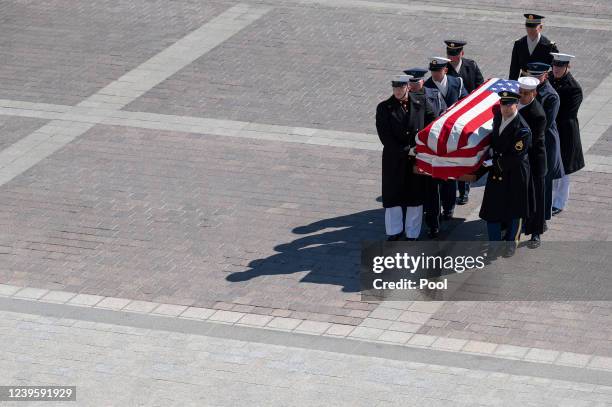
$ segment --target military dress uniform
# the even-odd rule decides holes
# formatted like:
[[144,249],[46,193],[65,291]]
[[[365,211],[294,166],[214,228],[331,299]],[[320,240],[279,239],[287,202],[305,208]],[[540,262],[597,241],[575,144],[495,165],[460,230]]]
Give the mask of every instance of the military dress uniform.
[[[440,185],[438,180],[431,177],[425,177],[425,192],[424,215],[425,222],[429,230],[429,235],[432,239],[438,237],[440,226],[440,216],[441,208],[439,194]],[[414,85],[415,90],[411,87],[412,94],[423,94],[432,107],[436,118],[445,112],[447,108],[446,102],[437,88],[429,88],[423,86],[423,79],[428,70],[423,68],[411,68],[404,71],[405,74],[412,76],[410,83]],[[431,122],[428,122],[424,124],[426,126]],[[430,199],[430,197],[436,197],[436,199]]]
[[[545,231],[545,177],[547,170],[547,164],[545,138],[546,124],[546,115],[543,108],[535,97],[531,102],[525,105],[519,104],[519,113],[528,125],[532,135],[532,141],[531,146],[528,150],[528,154],[535,201],[535,207],[531,215],[525,220],[525,233],[532,236],[531,240],[533,247],[537,247],[540,241],[540,237]],[[521,77],[519,81],[521,89],[534,90],[540,82],[535,78],[527,77]]]
[[[560,104],[559,96],[548,80],[543,80],[537,87],[537,94],[536,98],[542,106],[546,115],[546,121],[545,142],[547,161],[547,172],[545,178],[545,219],[550,221],[552,214],[553,180],[562,178],[565,174],[561,157],[559,135],[556,122],[559,110]],[[532,63],[528,64],[528,75],[539,77],[550,69],[549,65],[542,63]]]
[[[553,59],[551,52],[559,52],[557,45],[553,42],[543,35],[540,35],[534,48],[530,51],[530,41],[527,35],[515,41],[512,52],[509,75],[509,79],[513,80],[517,80],[520,76],[526,72],[528,64],[532,62],[542,62],[550,65]],[[542,24],[543,16],[532,14],[525,14],[526,22],[526,26],[537,26]]]
[[[440,201],[443,211],[443,215],[446,220],[452,218],[456,203],[457,185],[457,181],[453,180],[437,180],[438,186],[433,187],[427,199],[425,211],[430,213],[432,217],[439,217],[439,213]],[[434,81],[431,76],[423,85],[428,88],[439,90],[444,100],[445,104],[449,107],[456,102],[464,97],[468,94],[461,77],[457,77],[444,75],[443,81],[439,82]],[[441,70],[446,68],[450,59],[441,57],[432,57],[429,67],[429,71]],[[438,210],[436,214],[436,207]]]
[[[448,70],[447,74],[450,76],[461,77],[467,93],[471,93],[473,91],[484,82],[483,76],[476,62],[471,59],[460,57],[457,68],[452,62],[447,63]],[[445,40],[447,48],[447,56],[453,57],[461,54],[467,42],[460,40]],[[457,203],[462,205],[467,203],[469,194],[470,186],[469,182],[459,181],[457,183],[459,193],[459,197]]]
[[[503,121],[501,112],[495,112],[491,137],[492,156],[489,167],[484,170],[489,172],[479,216],[486,221],[490,241],[499,241],[504,240],[518,243],[521,231],[523,219],[529,216],[534,206],[528,151],[531,145],[531,132],[528,125],[517,112],[513,117]],[[502,104],[506,98],[517,100],[519,95],[513,92],[500,92]],[[502,237],[501,224],[507,224],[506,234]]]
[[[563,210],[569,197],[569,192],[570,182],[569,175],[583,168],[585,165],[581,142],[579,125],[577,116],[579,108],[583,99],[583,95],[581,87],[569,71],[565,75],[559,78],[552,78],[551,85],[559,95],[560,103],[559,111],[557,117],[557,126],[559,133],[561,156],[565,174],[562,178],[553,181],[553,215]],[[555,53],[553,64],[560,66],[567,66],[570,60],[573,56],[565,54]]]
[[[415,94],[424,94],[427,100],[431,105],[436,117],[438,117],[446,111],[447,107],[446,103],[439,90],[436,88],[425,87],[422,83],[418,90],[412,91]],[[424,77],[428,70],[424,68],[411,68],[403,71],[407,75],[411,76],[408,83],[415,84],[424,81]]]
[[[382,198],[385,211],[385,227],[387,236],[398,238],[404,231],[408,239],[415,239],[420,235],[424,197],[424,186],[425,176],[413,173],[415,138],[418,131],[435,118],[432,108],[423,95],[416,95],[408,92],[406,101],[400,101],[394,95],[379,104],[376,111],[376,126],[379,138],[383,144],[382,163]],[[409,77],[404,75],[394,78],[393,85],[406,84]],[[404,207],[406,211],[405,222],[402,220]]]

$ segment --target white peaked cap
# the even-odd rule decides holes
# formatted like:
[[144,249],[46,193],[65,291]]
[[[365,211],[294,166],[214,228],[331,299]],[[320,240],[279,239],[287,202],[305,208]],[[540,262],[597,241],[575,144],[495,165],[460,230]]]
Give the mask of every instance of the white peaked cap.
[[435,62],[435,64],[440,65],[450,62],[450,59],[444,57],[440,57],[436,56],[435,57],[431,57],[430,60],[431,62]]
[[550,53],[553,57],[555,61],[565,62],[569,62],[571,59],[575,58],[575,56],[567,54],[561,53]]
[[539,84],[539,80],[533,77],[520,77],[518,80],[520,89],[531,90],[536,89]]
[[411,78],[412,80],[413,76],[411,75],[407,75],[403,74],[401,75],[394,75],[392,79],[393,83],[394,82],[408,83]]

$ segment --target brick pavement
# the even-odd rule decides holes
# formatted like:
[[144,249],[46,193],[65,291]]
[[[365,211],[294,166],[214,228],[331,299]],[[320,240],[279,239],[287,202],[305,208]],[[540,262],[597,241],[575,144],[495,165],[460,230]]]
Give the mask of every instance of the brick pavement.
[[228,3],[210,2],[173,1],[171,8],[164,0],[145,1],[109,0],[91,2],[81,1],[52,0],[43,2],[28,2],[6,1],[0,7],[0,17],[3,22],[0,28],[0,34],[3,39],[0,53],[3,62],[0,66],[0,98],[55,103],[75,104],[123,74],[228,8]]
[[[523,26],[505,25],[494,22],[480,22],[476,24],[458,24],[451,30],[440,25],[440,16],[419,15],[415,18],[362,10],[342,9],[294,8],[279,7],[202,58],[187,67],[126,107],[126,110],[218,118],[294,126],[375,133],[373,117],[376,103],[390,95],[389,76],[412,66],[426,66],[430,56],[445,52],[443,40],[450,36],[461,37],[469,41],[466,56],[477,60],[485,76],[504,76],[508,75],[509,59],[513,40],[525,34]],[[612,61],[609,56],[600,52],[612,43],[609,36],[595,30],[551,27],[545,31],[565,51],[577,55],[574,70],[587,95],[608,73],[607,68]]]
[[153,131],[140,129],[98,126],[20,177],[1,187],[3,260],[0,264],[2,279],[9,283],[191,305],[250,308],[255,313],[272,314],[276,308],[293,311],[284,316],[340,321],[356,325],[370,305],[351,303],[358,288],[355,272],[361,240],[381,236],[381,212],[375,199],[378,195],[379,152],[336,148],[325,149],[303,145]]
[[590,151],[596,154],[609,157],[612,156],[612,126],[610,126],[602,135],[598,141],[592,146]]

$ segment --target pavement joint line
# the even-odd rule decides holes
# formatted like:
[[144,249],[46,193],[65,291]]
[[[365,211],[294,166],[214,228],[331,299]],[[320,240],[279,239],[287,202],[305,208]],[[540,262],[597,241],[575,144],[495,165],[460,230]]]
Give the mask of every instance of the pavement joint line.
[[[299,5],[316,5],[334,8],[366,9],[375,12],[413,15],[452,14],[453,18],[466,19],[473,21],[492,21],[521,26],[524,22],[521,9],[504,11],[496,9],[487,8],[487,6],[475,6],[471,7],[463,5],[460,11],[456,7],[438,4],[411,1],[407,4],[401,3],[360,0],[291,0],[291,3]],[[606,18],[586,17],[557,14],[549,10],[547,14],[546,26],[564,28],[577,28],[608,31],[612,31],[612,21]]]
[[[44,136],[67,136],[54,144],[61,146],[74,139],[96,124],[132,127],[154,130],[159,130],[273,141],[290,142],[374,151],[381,151],[381,146],[377,136],[373,134],[274,125],[230,120],[185,116],[91,108],[87,109],[76,108],[72,111],[65,110],[71,106],[42,104],[31,102],[14,101],[3,99],[0,103],[0,114],[39,118],[42,113],[54,119],[52,125],[47,125],[28,136],[31,147],[27,149],[12,149],[18,142],[0,152],[0,169],[13,162],[26,152],[52,138]],[[605,109],[610,110],[608,117],[612,117],[612,94],[610,94],[611,101],[599,110],[590,110],[580,116],[585,151],[593,145],[608,127],[596,122]],[[585,154],[586,171],[612,173],[612,157]],[[612,82],[612,73],[606,80]],[[58,112],[51,112],[52,108]]]
[[[212,336],[240,339],[246,335],[248,340],[287,346],[297,342],[299,347],[309,348],[303,336],[344,340],[343,344],[329,344],[328,348],[323,347],[318,350],[327,350],[345,353],[355,353],[364,346],[371,352],[370,346],[394,346],[394,353],[389,349],[375,356],[392,358],[401,357],[401,349],[420,349],[435,352],[453,353],[477,358],[481,357],[563,367],[579,367],[593,371],[609,373],[612,381],[612,358],[608,357],[538,348],[499,344],[454,338],[361,327],[369,331],[353,335],[357,327],[292,318],[272,317],[264,324],[247,324],[241,321],[244,317],[258,318],[262,316],[255,314],[231,312],[218,314],[219,310],[143,301],[123,298],[87,295],[60,290],[51,290],[0,284],[0,309],[6,311],[60,317],[122,325],[143,327],[143,320],[135,324],[135,319],[149,317],[146,328],[183,332],[184,328],[195,322],[206,324],[204,330],[198,329],[199,334],[210,336],[210,332],[223,332]],[[271,332],[278,332],[287,335],[298,335],[299,339],[274,336],[270,342],[265,338]],[[251,329],[256,331],[237,335],[230,329]],[[169,325],[159,324],[159,318],[175,320]],[[86,299],[85,303],[71,301],[79,295]],[[216,319],[210,317],[226,314],[234,318]],[[174,312],[158,313],[158,309],[178,310]],[[124,304],[116,307],[105,305],[110,302]],[[395,336],[395,340],[377,339]],[[334,330],[343,330],[338,334],[332,334]],[[33,293],[22,297],[22,292]],[[103,314],[87,314],[97,311]],[[586,361],[576,364],[575,360]],[[439,364],[444,364],[441,357]]]
[[[39,104],[40,109],[29,114],[36,114],[40,118],[49,118],[57,113],[57,117],[37,130],[8,147],[0,152],[0,185],[6,183],[46,158],[86,132],[110,114],[114,110],[119,110],[138,98],[186,66],[190,64],[272,10],[270,6],[239,3],[223,12],[152,57],[107,85],[75,106],[68,109],[64,107],[54,107],[50,104]],[[7,110],[0,110],[0,114],[14,112],[25,116],[29,111],[23,107],[32,106],[26,102],[16,102]],[[56,134],[64,134],[70,137],[51,143],[47,143],[39,137],[39,133]],[[65,132],[64,124],[78,124],[77,129]],[[104,105],[109,109],[95,110],[95,106]],[[99,114],[97,115],[85,115],[83,110]],[[85,118],[89,119],[82,123],[78,123]]]

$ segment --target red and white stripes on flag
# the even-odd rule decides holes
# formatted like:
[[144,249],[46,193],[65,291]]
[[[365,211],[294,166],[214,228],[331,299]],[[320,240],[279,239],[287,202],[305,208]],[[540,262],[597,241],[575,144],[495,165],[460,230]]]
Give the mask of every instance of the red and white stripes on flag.
[[419,171],[441,179],[457,178],[463,175],[474,172],[487,157],[494,114],[493,107],[499,104],[499,97],[496,92],[505,81],[496,77],[488,80],[466,97],[453,105],[441,116],[417,134],[416,143],[416,161]]

